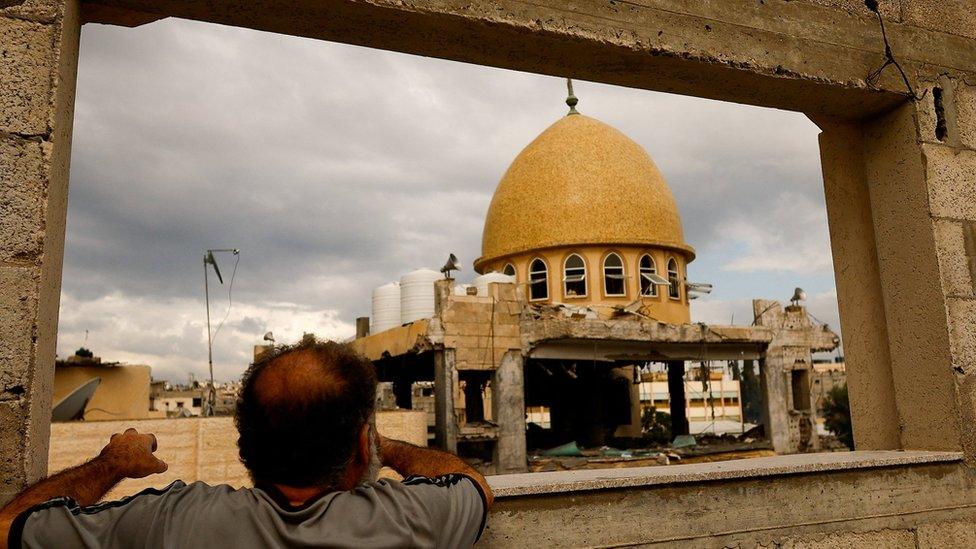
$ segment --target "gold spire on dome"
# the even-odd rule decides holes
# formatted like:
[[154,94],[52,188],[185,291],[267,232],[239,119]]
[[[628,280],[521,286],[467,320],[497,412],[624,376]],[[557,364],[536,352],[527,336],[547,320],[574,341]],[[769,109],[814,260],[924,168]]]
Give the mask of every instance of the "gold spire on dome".
[[567,77],[568,96],[566,100],[566,104],[571,108],[567,116],[570,115],[580,114],[576,109],[576,105],[578,104],[579,100],[574,94],[572,79]]

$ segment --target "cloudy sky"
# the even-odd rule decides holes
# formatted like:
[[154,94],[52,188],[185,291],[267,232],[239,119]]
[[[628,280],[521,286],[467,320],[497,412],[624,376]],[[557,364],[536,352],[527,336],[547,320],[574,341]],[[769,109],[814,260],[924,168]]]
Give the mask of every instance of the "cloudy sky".
[[[153,365],[154,378],[182,381],[207,371],[202,255],[204,249],[234,247],[242,249],[229,312],[227,286],[212,285],[213,316],[227,319],[214,343],[217,378],[235,379],[246,366],[253,347],[269,329],[283,342],[307,332],[343,338],[354,334],[354,317],[368,315],[371,289],[417,267],[439,267],[449,252],[456,252],[466,265],[460,279],[473,277],[469,263],[479,255],[483,217],[499,178],[520,149],[564,113],[565,84],[561,79],[172,19],[133,29],[86,24],[82,37],[58,351],[64,357],[84,343],[105,359]],[[788,300],[797,285],[809,291],[811,313],[838,330],[838,317],[814,124],[802,115],[578,81],[579,109],[620,129],[649,150],[672,187],[683,216],[686,238],[699,252],[688,278],[715,284],[714,294],[693,304],[694,321],[750,323],[752,297]],[[227,279],[233,269],[234,256],[217,258]]]

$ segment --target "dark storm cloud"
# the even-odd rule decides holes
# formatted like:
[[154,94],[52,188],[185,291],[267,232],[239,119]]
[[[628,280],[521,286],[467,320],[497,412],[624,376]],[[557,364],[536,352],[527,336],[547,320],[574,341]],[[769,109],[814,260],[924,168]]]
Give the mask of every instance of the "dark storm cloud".
[[[370,289],[416,267],[438,267],[450,251],[462,256],[469,277],[471,261],[479,255],[483,217],[497,181],[519,150],[565,112],[563,82],[557,79],[178,20],[167,20],[134,30],[87,24],[83,36],[73,152],[60,353],[70,352],[90,329],[92,343],[123,357],[150,361],[167,375],[201,368],[202,322],[202,251],[209,247],[240,247],[243,251],[233,294],[237,308],[223,329],[224,372],[231,377],[264,331],[275,328],[297,338],[300,320],[337,335],[349,335],[353,317],[368,314]],[[687,239],[703,254],[739,246],[758,256],[796,242],[818,254],[826,247],[826,233],[781,214],[774,228],[760,222],[766,212],[782,209],[784,195],[823,210],[814,127],[799,115],[580,82],[581,111],[620,128],[650,151],[673,187],[683,215]],[[215,308],[226,307],[226,287],[214,287]],[[218,256],[226,277],[234,258]]]

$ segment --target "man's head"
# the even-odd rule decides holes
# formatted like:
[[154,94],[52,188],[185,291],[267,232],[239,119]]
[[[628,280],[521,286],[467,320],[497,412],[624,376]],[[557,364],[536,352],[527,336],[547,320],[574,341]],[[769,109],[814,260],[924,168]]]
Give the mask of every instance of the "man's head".
[[346,345],[334,342],[318,342],[310,338],[294,346],[278,348],[259,357],[244,375],[237,403],[236,422],[239,433],[240,457],[256,484],[272,484],[296,487],[318,486],[340,488],[351,477],[357,480],[375,473],[376,452],[370,450],[374,442],[370,424],[373,414],[377,382],[373,365]]

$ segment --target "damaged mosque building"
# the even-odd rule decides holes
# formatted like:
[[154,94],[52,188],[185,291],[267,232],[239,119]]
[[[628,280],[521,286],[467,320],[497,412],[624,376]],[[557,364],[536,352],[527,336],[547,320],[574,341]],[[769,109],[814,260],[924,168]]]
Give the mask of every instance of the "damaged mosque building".
[[775,301],[753,300],[754,318],[749,325],[709,325],[693,322],[688,302],[711,289],[709,285],[689,282],[685,273],[696,252],[684,239],[681,217],[668,184],[645,149],[610,125],[579,113],[570,86],[569,113],[546,129],[519,154],[500,180],[487,213],[474,285],[458,285],[449,275],[421,269],[374,291],[372,319],[359,319],[355,347],[376,365],[381,381],[392,383],[392,405],[401,409],[421,408],[419,401],[432,392],[435,445],[483,463],[489,473],[525,472],[527,461],[527,410],[546,410],[545,422],[530,429],[550,444],[575,441],[582,447],[602,447],[613,439],[639,439],[642,432],[641,384],[654,364],[669,388],[664,411],[669,412],[672,436],[689,434],[685,373],[713,361],[757,361],[763,396],[762,423],[770,448],[779,454],[818,451],[815,396],[811,391],[814,353],[837,349],[840,337],[812,319],[798,299],[786,307]]

